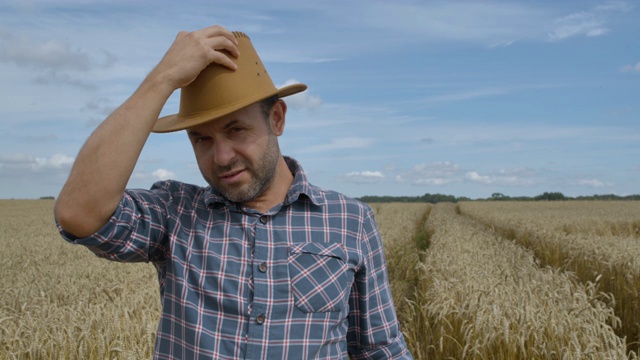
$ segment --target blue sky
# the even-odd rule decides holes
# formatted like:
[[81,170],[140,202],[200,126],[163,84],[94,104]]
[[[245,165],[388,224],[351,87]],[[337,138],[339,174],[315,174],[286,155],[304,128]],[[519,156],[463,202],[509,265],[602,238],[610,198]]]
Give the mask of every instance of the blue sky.
[[[8,0],[0,6],[0,198],[34,198],[57,195],[83,142],[101,121],[133,92],[181,30],[194,30],[215,24],[248,33],[277,86],[295,82],[307,83],[308,91],[290,98],[286,130],[280,141],[282,152],[299,160],[314,184],[353,196],[447,194],[482,199],[497,191],[510,196],[534,196],[546,191],[559,191],[570,196],[613,193],[619,195],[640,194],[640,3],[636,1],[314,1],[287,0],[253,1],[20,1]],[[156,180],[171,178],[203,185],[185,132],[151,135],[128,186],[147,188]],[[180,94],[176,92],[166,104],[162,115],[177,113]]]

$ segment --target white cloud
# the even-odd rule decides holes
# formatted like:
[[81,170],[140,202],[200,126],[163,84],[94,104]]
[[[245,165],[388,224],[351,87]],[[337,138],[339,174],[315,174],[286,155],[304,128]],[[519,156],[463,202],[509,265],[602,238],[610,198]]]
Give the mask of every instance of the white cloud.
[[0,61],[5,62],[13,63],[21,67],[28,67],[40,69],[61,70],[76,70],[85,71],[90,69],[92,65],[88,55],[77,49],[73,49],[70,44],[60,40],[52,39],[42,43],[36,43],[32,39],[25,35],[17,35],[7,32],[0,32],[0,39],[2,46],[0,49]]
[[409,183],[413,185],[442,185],[459,181],[456,177],[460,170],[460,165],[448,162],[438,162],[434,163],[423,163],[415,165],[411,170],[402,174],[396,176],[396,181],[403,183]]
[[74,158],[57,152],[49,157],[36,157],[26,154],[19,153],[17,154],[9,154],[11,155],[0,156],[0,164],[2,169],[21,172],[39,172],[44,170],[69,169],[74,162]]
[[171,179],[176,177],[176,175],[174,172],[164,169],[161,168],[154,170],[151,174],[153,177],[159,180],[166,180]]
[[372,171],[367,170],[359,172],[354,171],[349,173],[344,176],[345,181],[354,183],[358,184],[371,183],[375,183],[383,181],[386,177],[379,171]]
[[467,179],[473,182],[478,182],[486,184],[490,184],[494,182],[490,176],[482,175],[472,171],[473,172],[468,172],[465,176]]
[[584,11],[579,11],[563,16],[547,6],[533,6],[525,3],[488,1],[464,1],[454,2],[436,1],[418,4],[408,4],[404,2],[381,2],[372,2],[363,11],[363,16],[349,19],[360,23],[355,25],[365,29],[370,28],[405,33],[406,39],[397,40],[417,39],[431,41],[464,41],[480,43],[492,47],[509,46],[515,42],[540,39],[557,41],[580,35],[591,37],[603,35],[610,31],[608,25],[611,21],[611,14],[629,11],[632,7],[621,1],[617,2],[611,1]]
[[606,34],[611,31],[606,24],[609,20],[611,12],[624,12],[629,11],[631,7],[623,1],[611,1],[587,11],[582,11],[574,13],[555,19],[551,29],[548,34],[549,41],[560,41],[571,37],[583,35],[589,37],[596,37]]
[[150,172],[148,172],[141,168],[142,169],[134,171],[131,177],[132,180],[143,181],[156,181],[161,180],[176,179],[176,174],[169,170],[163,168],[159,168]]
[[37,84],[51,84],[55,85],[64,84],[87,90],[94,90],[96,87],[70,74],[86,73],[94,69],[113,65],[116,61],[115,55],[103,50],[101,54],[106,59],[99,61],[92,58],[81,48],[73,45],[66,41],[53,38],[47,40],[37,41],[25,34],[15,34],[8,31],[0,31],[0,63],[12,64],[20,68],[28,69],[33,81]]
[[518,168],[514,169],[501,169],[496,172],[487,174],[481,174],[475,171],[470,171],[465,174],[465,179],[473,183],[479,183],[487,185],[497,185],[520,186],[526,186],[535,184],[535,172],[522,168]]
[[32,197],[38,194],[44,194],[48,195],[55,194],[59,191],[67,177],[74,160],[74,158],[61,153],[55,153],[48,157],[39,157],[22,153],[13,153],[15,154],[0,155],[0,196],[7,197]]
[[549,39],[553,41],[563,40],[567,38],[579,35],[592,36],[596,36],[601,35],[609,31],[603,24],[602,20],[598,19],[594,14],[586,12],[579,12],[554,20],[554,27],[549,34]]
[[639,73],[640,73],[640,62],[639,62],[634,65],[626,65],[620,68],[620,71],[624,72]]
[[299,153],[310,153],[332,151],[337,150],[366,148],[370,146],[374,143],[374,140],[370,138],[352,137],[345,137],[343,138],[333,139],[330,143],[312,146],[300,150]]
[[40,166],[46,168],[62,168],[71,166],[74,162],[74,158],[63,154],[57,153],[48,158],[36,158],[36,163]]
[[589,187],[598,188],[606,187],[614,185],[613,183],[599,180],[595,179],[581,179],[575,182],[576,186],[577,185]]
[[419,36],[424,39],[436,40],[475,41],[493,45],[505,44],[515,40],[519,40],[526,34],[524,30],[535,28],[535,19],[541,18],[543,12],[531,7],[524,6],[520,4],[481,2],[432,2],[419,5],[411,5],[393,2],[373,2],[366,7],[364,15],[359,20],[369,27],[388,28],[392,27],[394,32],[400,31],[411,37]]
[[[304,91],[290,96],[284,99],[288,106],[295,109],[303,109],[312,110],[317,108],[322,104],[322,100],[316,96],[312,95],[308,89]],[[276,86],[279,88],[290,85],[302,83],[294,79],[289,79],[284,84]]]

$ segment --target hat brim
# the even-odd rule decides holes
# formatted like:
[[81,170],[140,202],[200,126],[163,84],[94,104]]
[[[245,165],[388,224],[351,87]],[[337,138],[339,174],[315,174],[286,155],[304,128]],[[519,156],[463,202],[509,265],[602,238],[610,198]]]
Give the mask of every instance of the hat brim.
[[188,116],[181,116],[179,113],[162,117],[158,119],[152,130],[155,133],[162,133],[173,132],[189,128],[211,121],[215,120],[252,104],[276,95],[281,98],[301,92],[307,89],[306,84],[293,84],[276,90],[253,95],[242,100],[214,110],[199,113]]

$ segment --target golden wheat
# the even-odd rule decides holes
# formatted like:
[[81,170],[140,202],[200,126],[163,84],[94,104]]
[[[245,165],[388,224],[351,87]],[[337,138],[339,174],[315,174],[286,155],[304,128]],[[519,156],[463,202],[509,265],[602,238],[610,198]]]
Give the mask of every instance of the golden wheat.
[[151,358],[159,312],[158,287],[154,268],[148,264],[119,264],[99,259],[83,248],[65,243],[59,236],[52,220],[52,200],[0,201],[0,270],[0,359],[72,359]]
[[611,327],[620,323],[607,303],[608,299],[598,292],[595,283],[584,284],[577,282],[571,274],[549,268],[540,268],[530,252],[514,243],[500,238],[467,218],[457,215],[452,204],[439,204],[431,212],[428,223],[433,229],[432,243],[424,263],[424,278],[420,285],[420,302],[414,303],[414,322],[423,321],[421,328],[430,343],[419,355],[426,358],[513,359],[553,358],[564,359],[627,359],[625,341],[617,336]]
[[640,349],[640,202],[600,201],[569,201],[565,202],[470,202],[460,204],[460,211],[492,228],[501,234],[532,250],[542,264],[574,272],[583,283],[594,282],[597,278],[600,291],[612,294],[613,305],[617,316],[623,321],[617,330],[618,334],[627,338],[631,349],[638,353]]
[[[513,216],[506,224],[491,217],[478,221],[456,214],[454,205],[402,204],[372,204],[386,250],[388,271],[395,303],[408,344],[416,358],[523,359],[537,358],[552,359],[636,359],[635,353],[625,354],[625,341],[611,331],[620,321],[610,306],[619,298],[600,293],[610,276],[589,259],[595,258],[588,251],[596,252],[601,260],[610,252],[636,254],[638,205],[623,203],[589,209],[589,203],[564,203],[565,208],[503,209],[498,203],[464,203],[459,208],[463,214],[497,212],[497,218]],[[0,359],[60,359],[151,358],[159,313],[159,297],[155,270],[148,264],[120,264],[98,259],[84,248],[67,244],[59,236],[52,222],[52,200],[14,201],[0,201],[0,322]],[[538,238],[551,234],[554,245],[539,249],[549,252],[545,257],[567,259],[555,250],[566,248],[558,242],[571,243],[572,262],[582,262],[593,274],[589,281],[579,281],[564,268],[541,268],[538,253],[510,240],[524,234]],[[429,215],[427,234],[431,236],[431,247],[424,252],[424,239],[416,236],[416,224],[421,231],[425,215]],[[601,243],[598,250],[578,246],[579,241]],[[627,276],[625,286],[637,290],[640,286]],[[607,255],[611,266],[614,256]],[[635,262],[624,265],[635,268]],[[625,244],[628,237],[636,240]]]

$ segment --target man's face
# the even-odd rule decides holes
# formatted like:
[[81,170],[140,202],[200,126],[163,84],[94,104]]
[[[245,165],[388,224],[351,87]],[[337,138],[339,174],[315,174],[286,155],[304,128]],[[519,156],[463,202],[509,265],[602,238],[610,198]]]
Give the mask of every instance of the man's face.
[[280,154],[277,137],[264,117],[259,104],[253,104],[217,120],[194,127],[187,130],[201,172],[206,181],[226,198],[231,201],[241,203],[249,202],[268,191],[274,179]]

